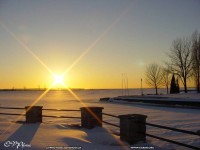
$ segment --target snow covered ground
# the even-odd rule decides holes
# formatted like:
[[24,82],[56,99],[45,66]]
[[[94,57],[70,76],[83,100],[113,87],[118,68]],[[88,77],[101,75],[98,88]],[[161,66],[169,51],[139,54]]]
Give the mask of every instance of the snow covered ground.
[[[30,145],[31,147],[25,147],[22,149],[45,149],[50,146],[57,146],[57,148],[70,149],[66,146],[74,146],[78,149],[94,150],[131,149],[131,147],[139,148],[137,146],[149,148],[159,149],[176,150],[187,150],[188,148],[181,147],[173,144],[147,137],[147,143],[140,143],[137,145],[129,145],[126,143],[120,141],[118,134],[120,129],[104,124],[104,128],[84,129],[80,127],[80,119],[48,118],[44,118],[42,124],[24,124],[20,122],[13,122],[16,118],[16,116],[6,116],[0,115],[0,139],[1,145],[0,149],[4,150],[11,149],[4,146],[6,141],[14,141],[23,142]],[[77,91],[76,93],[85,105],[90,106],[95,106],[104,107],[103,112],[116,115],[129,114],[143,114],[148,116],[147,122],[196,132],[196,131],[200,130],[200,110],[196,109],[176,108],[160,107],[148,105],[144,105],[125,103],[113,103],[99,102],[99,97],[113,96],[117,96],[120,94],[115,91],[104,91]],[[73,109],[79,109],[82,105],[79,100],[77,100],[71,95],[65,91],[51,91],[39,101],[36,105],[40,105],[46,108]],[[0,92],[0,102],[1,106],[22,107],[29,105],[41,94],[41,91],[35,92],[16,92],[12,93],[4,92]],[[157,136],[167,138],[191,145],[200,147],[200,137],[176,132],[168,130],[163,130],[156,128],[148,127],[147,132]],[[76,116],[80,116],[80,112],[56,112],[44,111],[44,115],[57,115]],[[171,95],[174,96],[183,98],[192,97],[199,100],[199,94],[180,94],[178,95]],[[105,116],[104,120],[115,124],[119,124],[119,119]],[[21,113],[21,110],[0,110],[0,112]],[[24,117],[17,120],[23,121]],[[16,149],[15,145],[12,149]],[[7,146],[10,144],[6,142]],[[19,147],[20,150],[23,147]],[[74,150],[74,147],[70,148]]]
[[[72,147],[71,149],[97,150],[117,150],[130,149],[131,146],[119,140],[119,136],[114,135],[104,128],[97,127],[93,129],[83,129],[79,127],[65,124],[48,123],[36,124],[19,124],[13,123],[11,129],[2,136],[1,137],[2,144],[0,145],[0,149],[16,149],[18,145],[12,146],[12,144],[9,144],[8,141],[16,141],[20,142],[22,141],[27,144],[30,144],[31,147],[24,147],[23,149],[39,150],[48,149],[52,149],[57,147],[57,149],[66,149]],[[133,146],[145,146],[158,148],[153,145],[145,143],[141,143]],[[7,128],[8,123],[1,123],[1,127]],[[19,146],[19,149],[22,149],[22,146]]]
[[194,93],[187,93],[171,94],[162,94],[158,95],[152,94],[146,95],[140,96],[142,95],[136,95],[130,96],[132,95],[126,96],[120,96],[118,97],[129,99],[134,99],[134,98],[138,99],[153,100],[168,100],[183,101],[193,101],[200,102],[200,93],[192,92]]

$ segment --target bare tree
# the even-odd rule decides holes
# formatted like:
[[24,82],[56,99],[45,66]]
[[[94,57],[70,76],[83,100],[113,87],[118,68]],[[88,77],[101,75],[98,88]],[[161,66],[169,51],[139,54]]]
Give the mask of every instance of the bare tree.
[[154,63],[149,65],[146,67],[145,77],[147,78],[145,78],[146,82],[149,86],[154,87],[156,91],[156,94],[158,94],[158,89],[162,84],[162,71],[161,67],[157,64]]
[[171,62],[167,64],[170,66],[170,71],[175,74],[179,76],[182,82],[184,87],[185,93],[187,93],[187,79],[191,77],[192,75],[192,66],[191,51],[192,43],[191,45],[191,40],[190,40],[187,38],[180,38],[173,41],[172,47],[169,54],[168,55],[171,61]]
[[192,57],[193,63],[192,61],[193,74],[195,81],[197,91],[200,92],[200,32],[199,34],[197,30],[193,33],[192,38]]
[[167,95],[169,92],[170,78],[170,72],[169,67],[164,68],[163,66],[162,71],[162,84],[166,87],[167,91]]

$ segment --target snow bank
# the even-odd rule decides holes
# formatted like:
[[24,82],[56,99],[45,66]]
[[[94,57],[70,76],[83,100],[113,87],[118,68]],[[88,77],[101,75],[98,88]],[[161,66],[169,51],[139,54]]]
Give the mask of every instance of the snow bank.
[[[70,125],[64,124],[40,123],[34,124],[30,124],[14,123],[10,124],[7,122],[3,122],[5,123],[1,123],[1,131],[0,129],[1,134],[0,141],[1,141],[0,148],[2,150],[13,150],[17,149],[17,144],[13,145],[7,141],[14,142],[12,141],[18,142],[22,142],[29,145],[31,147],[25,147],[19,146],[18,149],[31,150],[55,149],[57,146],[57,149],[66,149],[71,147],[71,149],[95,150],[119,150],[130,149],[130,147],[155,147],[154,145],[145,143],[136,144],[131,146],[119,140],[119,136],[117,136],[111,133],[107,129],[99,127],[92,129],[84,129],[79,126]],[[5,131],[11,124],[11,127],[5,133]]]

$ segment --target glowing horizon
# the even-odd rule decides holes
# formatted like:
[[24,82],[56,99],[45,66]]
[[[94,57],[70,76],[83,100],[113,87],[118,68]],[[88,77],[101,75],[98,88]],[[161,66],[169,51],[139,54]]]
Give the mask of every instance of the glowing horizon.
[[[120,89],[122,86],[122,79],[121,74],[127,74],[128,78],[129,88],[140,88],[141,82],[141,78],[145,79],[144,72],[146,65],[153,63],[164,64],[163,62],[167,60],[166,55],[171,46],[171,42],[178,37],[190,36],[195,29],[200,30],[198,16],[198,2],[182,1],[184,2],[174,1],[162,2],[154,0],[146,2],[147,1],[112,0],[108,1],[104,0],[100,1],[61,1],[56,3],[52,0],[44,1],[35,0],[30,2],[24,0],[9,2],[9,0],[4,2],[0,2],[0,47],[1,53],[0,66],[1,70],[0,81],[0,89],[46,88],[50,87],[54,79],[51,74],[65,74],[62,80],[70,88],[101,89],[111,89],[116,88]],[[55,88],[64,88],[63,83],[55,85]],[[143,87],[148,88],[143,79]],[[186,12],[185,6],[189,7]]]

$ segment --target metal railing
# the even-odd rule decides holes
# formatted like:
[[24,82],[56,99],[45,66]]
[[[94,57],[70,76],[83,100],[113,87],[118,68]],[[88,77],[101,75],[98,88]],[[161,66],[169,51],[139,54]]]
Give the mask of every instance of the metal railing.
[[[71,118],[80,119],[81,117],[66,116],[62,116],[56,115],[57,116],[53,115],[42,115],[42,117],[46,117],[57,118]],[[48,111],[79,111],[80,113],[80,110],[74,110],[60,109],[43,109],[41,110]],[[25,108],[15,107],[0,107],[0,109],[14,109],[17,110],[15,109],[20,110],[25,110]],[[2,115],[13,115],[26,116],[26,114],[24,113],[19,114],[15,113],[0,113]]]
[[11,113],[0,113],[0,114],[5,115],[20,115],[18,116],[22,115],[20,116],[25,116],[25,114],[21,114]]
[[166,129],[178,132],[182,132],[183,133],[195,135],[200,136],[200,134],[197,133],[192,131],[189,131],[181,129],[174,128],[160,125],[149,123],[146,122],[146,125],[155,127],[159,128]]
[[[199,136],[200,136],[200,134],[192,131],[182,130],[184,129],[179,129],[171,127],[169,127],[161,125],[154,124],[146,122],[144,122],[141,124],[146,124],[144,125],[146,126],[150,126],[163,129],[171,130],[177,132],[179,132],[192,135]],[[200,148],[198,147],[186,144],[172,140],[157,136],[147,133],[139,133],[149,137],[157,139],[168,142],[178,145],[182,146],[196,150],[199,150]],[[43,117],[60,118],[70,118],[81,119],[81,117],[65,116],[43,115],[41,116]],[[43,109],[41,110],[48,111],[82,111],[80,110],[76,110],[58,109]],[[108,125],[110,125],[121,129],[121,127],[122,126],[118,125],[105,121],[104,122],[102,118],[102,122]],[[120,119],[120,117],[118,116],[106,113],[101,113],[101,115],[105,115],[106,116],[115,118]],[[0,107],[0,109],[16,109],[20,110],[21,109],[25,110],[25,108],[13,107]],[[0,113],[2,115],[17,115],[26,116],[26,114],[22,113],[21,114],[13,113]],[[140,124],[140,122],[136,122]]]
[[[15,109],[20,110],[24,110],[26,108],[13,107],[0,107],[0,109],[14,109],[17,110]],[[2,115],[14,115],[25,116],[24,112],[23,114],[11,113],[0,113]]]
[[[106,113],[102,113],[102,115],[109,116],[109,117],[118,118],[119,120],[119,116],[114,115]],[[120,128],[120,126],[112,123],[110,123],[106,121],[104,121],[102,120],[103,123],[116,127]]]
[[81,111],[79,110],[73,110],[61,109],[43,109],[41,110],[52,111]]
[[[145,135],[149,137],[150,137],[164,141],[172,143],[178,145],[182,146],[196,150],[200,150],[200,148],[198,147],[186,144],[172,140],[164,138],[157,136],[151,134],[145,133]],[[145,122],[145,125],[151,126],[159,128],[166,129],[174,131],[188,134],[193,135],[200,136],[200,134],[192,131],[189,131],[181,129],[174,128],[160,125],[149,123]],[[101,113],[104,115],[116,118],[119,118],[119,116],[114,115],[106,113]],[[115,124],[104,121],[102,121],[102,122],[112,126],[119,127],[120,129],[120,126],[119,125],[115,125]],[[144,134],[144,133],[140,133],[140,134]]]
[[196,150],[200,150],[200,148],[198,147],[197,147],[190,145],[182,143],[168,139],[164,138],[149,134],[146,133],[145,135],[150,137],[158,139],[164,141],[172,143],[178,145],[182,146]]
[[0,109],[23,109],[24,111],[25,108],[13,107],[0,107]]
[[[60,116],[56,115],[58,116],[52,115],[42,115],[42,117],[46,117],[55,118],[68,118],[81,119],[81,117],[65,116]],[[71,110],[63,109],[43,109],[41,110],[48,111],[60,111],[58,112],[63,111],[61,112],[65,111],[66,112],[73,111],[77,112],[78,111],[80,112],[80,110],[72,110],[70,109]]]
[[[200,134],[192,131],[189,131],[181,129],[174,128],[160,125],[149,123],[146,122],[145,124],[149,126],[155,127],[163,129],[172,130],[172,131],[184,133],[192,135],[200,136]],[[157,136],[151,134],[145,133],[145,135],[153,138],[168,142],[178,145],[193,149],[198,150],[200,150],[200,147],[198,147],[186,144],[172,140]]]

